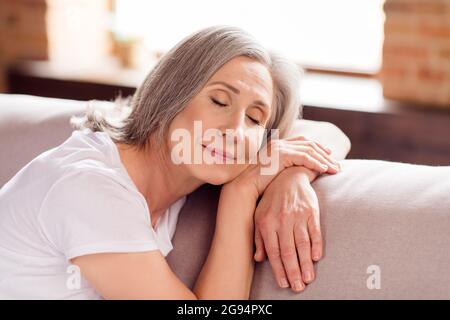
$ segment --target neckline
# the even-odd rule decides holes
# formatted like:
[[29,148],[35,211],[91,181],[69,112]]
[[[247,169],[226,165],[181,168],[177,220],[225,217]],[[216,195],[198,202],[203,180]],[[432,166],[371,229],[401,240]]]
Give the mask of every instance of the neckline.
[[105,136],[107,141],[111,146],[112,152],[111,157],[113,160],[112,165],[120,170],[123,174],[126,179],[128,184],[134,192],[138,195],[146,210],[146,220],[154,231],[159,234],[159,229],[161,229],[162,222],[166,219],[169,212],[169,208],[158,218],[154,227],[151,219],[151,212],[146,200],[142,193],[139,190],[129,174],[121,159],[119,151],[117,146],[110,136],[105,132],[94,132],[94,133],[99,133]]
[[173,215],[172,208],[181,201],[185,202],[187,198],[187,194],[177,200],[172,204],[167,209],[158,219],[154,228],[151,220],[151,213],[145,198],[137,188],[121,160],[119,151],[117,146],[109,135],[105,132],[99,132],[101,131],[94,132],[89,129],[93,134],[98,133],[104,136],[111,150],[108,150],[110,157],[112,167],[113,167],[121,171],[122,175],[125,179],[125,183],[128,185],[129,189],[135,193],[140,198],[141,202],[144,207],[146,212],[144,216],[149,226],[151,231],[155,233],[156,240],[162,253],[165,255],[173,249],[171,236],[169,233],[169,222],[170,218],[169,215]]

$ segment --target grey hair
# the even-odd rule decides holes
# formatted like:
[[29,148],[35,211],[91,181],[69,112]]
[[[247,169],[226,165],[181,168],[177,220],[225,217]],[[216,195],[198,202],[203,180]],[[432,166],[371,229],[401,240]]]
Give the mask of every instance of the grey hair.
[[277,128],[281,137],[286,136],[290,131],[294,122],[302,114],[302,107],[300,101],[300,82],[303,71],[301,67],[277,53],[266,49],[261,45],[247,32],[237,27],[218,25],[200,30],[184,38],[169,51],[163,55],[134,94],[128,101],[121,99],[115,101],[116,107],[111,111],[101,110],[92,103],[82,118],[75,118],[71,121],[75,129],[89,128],[93,131],[104,131],[115,141],[128,144],[143,148],[149,143],[149,139],[153,132],[157,134],[155,141],[162,142],[167,133],[168,127],[177,114],[184,109],[189,102],[204,86],[213,74],[227,62],[235,57],[244,56],[254,59],[267,67],[272,77],[274,88],[272,107],[272,116],[265,129]]

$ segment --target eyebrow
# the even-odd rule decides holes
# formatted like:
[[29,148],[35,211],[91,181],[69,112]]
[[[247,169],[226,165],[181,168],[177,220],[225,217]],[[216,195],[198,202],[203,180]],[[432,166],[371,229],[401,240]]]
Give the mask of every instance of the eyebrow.
[[[222,81],[216,81],[211,83],[207,86],[215,85],[216,84],[220,84],[226,87],[230,90],[236,94],[240,94],[240,92],[238,89],[227,83]],[[254,103],[255,104],[259,105],[268,109],[269,109],[269,106],[264,102],[260,100],[255,100]]]

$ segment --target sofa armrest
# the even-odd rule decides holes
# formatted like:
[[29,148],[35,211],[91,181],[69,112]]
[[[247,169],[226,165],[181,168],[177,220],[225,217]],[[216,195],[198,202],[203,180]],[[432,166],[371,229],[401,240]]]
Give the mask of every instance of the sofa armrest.
[[[450,299],[450,199],[450,167],[436,167],[372,160],[342,160],[343,171],[335,175],[322,175],[312,184],[319,198],[322,230],[325,243],[324,258],[316,264],[317,279],[302,292],[297,294],[288,289],[281,289],[276,284],[268,261],[256,264],[250,299],[446,299]],[[186,204],[180,214],[176,232],[173,239],[174,249],[168,256],[169,263],[177,274],[188,286],[192,287],[209,251],[209,246],[213,235],[219,188],[207,185],[190,195]]]

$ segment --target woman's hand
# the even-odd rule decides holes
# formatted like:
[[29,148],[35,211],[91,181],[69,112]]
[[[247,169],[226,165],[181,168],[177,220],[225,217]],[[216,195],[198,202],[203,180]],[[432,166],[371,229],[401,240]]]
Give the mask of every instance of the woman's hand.
[[[271,139],[260,151],[258,155],[258,160],[256,164],[252,164],[237,177],[226,185],[232,185],[239,186],[251,191],[251,196],[257,199],[277,175],[285,169],[294,166],[301,166],[310,169],[319,173],[328,173],[333,174],[338,172],[339,167],[335,161],[329,156],[330,150],[317,143],[308,140],[302,136],[297,136],[286,139]],[[270,170],[263,171],[268,166],[262,164],[260,160],[260,153],[268,155]]]
[[303,290],[306,284],[310,283],[315,279],[313,261],[318,261],[322,256],[322,238],[320,226],[320,218],[318,198],[310,182],[310,177],[307,169],[303,167],[293,167],[284,170],[268,185],[255,211],[255,238],[256,252],[254,256],[255,260],[261,262],[268,256],[276,280],[280,287],[286,288],[290,285],[293,290],[298,292]]
[[[315,261],[319,260],[322,254],[322,244],[317,197],[310,184],[311,170],[320,173],[337,173],[340,169],[339,165],[330,155],[331,151],[317,143],[307,140],[301,136],[291,138],[282,140],[272,140],[264,147],[270,156],[277,151],[278,161],[278,167],[269,174],[262,174],[260,161],[255,165],[251,165],[240,175],[226,186],[226,188],[240,187],[249,196],[249,200],[256,202],[259,196],[264,194],[255,213],[255,239],[257,250],[255,259],[259,261],[264,260],[264,250],[267,252],[276,278],[281,287],[289,287],[288,278],[293,290],[302,291],[305,283],[310,283],[314,278],[314,271],[311,256],[311,250]],[[300,257],[300,266],[298,261]]]

